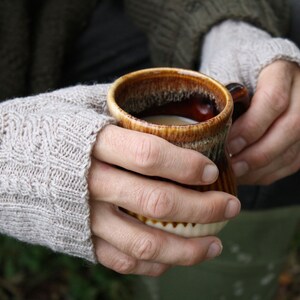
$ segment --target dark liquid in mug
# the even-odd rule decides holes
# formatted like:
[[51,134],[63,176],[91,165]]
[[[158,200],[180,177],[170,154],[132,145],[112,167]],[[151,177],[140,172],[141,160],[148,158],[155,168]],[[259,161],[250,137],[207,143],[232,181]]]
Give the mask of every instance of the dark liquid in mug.
[[193,124],[206,121],[214,117],[219,114],[214,101],[203,95],[199,94],[193,94],[184,98],[180,101],[172,102],[159,106],[154,106],[138,114],[136,117],[143,119],[151,123],[157,124],[170,125],[186,125]]

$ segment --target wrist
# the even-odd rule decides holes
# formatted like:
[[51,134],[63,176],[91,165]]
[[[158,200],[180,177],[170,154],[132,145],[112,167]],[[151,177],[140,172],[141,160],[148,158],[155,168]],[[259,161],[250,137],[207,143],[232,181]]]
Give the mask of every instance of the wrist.
[[280,38],[273,38],[266,32],[246,23],[236,21],[228,20],[213,28],[205,37],[201,55],[201,66],[200,71],[215,78],[225,84],[235,81],[242,83],[247,86],[251,93],[256,87],[258,77],[262,69],[276,60],[288,60],[300,64],[300,51],[294,43],[286,39]]

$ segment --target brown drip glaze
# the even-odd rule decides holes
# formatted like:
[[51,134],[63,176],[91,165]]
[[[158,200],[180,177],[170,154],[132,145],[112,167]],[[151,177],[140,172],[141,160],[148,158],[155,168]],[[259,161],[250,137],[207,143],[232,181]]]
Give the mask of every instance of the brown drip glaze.
[[[225,145],[228,131],[233,121],[248,108],[250,102],[248,93],[245,87],[239,84],[235,83],[226,86],[226,88],[216,81],[198,72],[187,70],[168,68],[156,68],[138,71],[119,78],[110,89],[108,95],[108,108],[113,117],[118,121],[119,126],[129,129],[156,135],[179,146],[201,152],[215,162],[219,170],[219,177],[213,184],[197,186],[185,186],[203,192],[212,190],[221,191],[236,195],[237,191],[235,179],[230,163],[230,159]],[[169,126],[162,124],[157,124],[144,121],[143,117],[157,116],[160,115],[174,115],[194,120],[197,124],[187,125]],[[148,220],[154,224],[159,223],[164,227],[171,223],[174,229],[179,223],[186,227],[190,223],[171,222],[149,219],[136,213],[121,209],[145,224]],[[192,223],[193,228],[198,224]]]

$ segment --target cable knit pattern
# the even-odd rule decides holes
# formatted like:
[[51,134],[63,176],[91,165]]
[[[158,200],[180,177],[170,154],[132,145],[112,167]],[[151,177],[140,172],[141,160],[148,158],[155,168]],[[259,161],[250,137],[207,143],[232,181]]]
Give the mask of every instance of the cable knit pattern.
[[232,82],[239,82],[245,84],[249,89],[252,94],[255,90],[259,74],[264,67],[278,59],[282,59],[294,62],[300,65],[300,51],[294,43],[286,39],[280,38],[273,38],[267,33],[253,26],[243,22],[228,20],[215,27],[206,35],[203,46],[201,59],[202,63],[200,71],[217,79],[224,84]]
[[91,151],[98,132],[105,125],[114,121],[107,115],[106,100],[108,85],[95,85],[93,86],[77,86],[31,97],[17,99],[4,102],[0,106],[0,232],[30,243],[45,245],[53,250],[84,258],[95,263],[95,258],[90,229],[87,180]]

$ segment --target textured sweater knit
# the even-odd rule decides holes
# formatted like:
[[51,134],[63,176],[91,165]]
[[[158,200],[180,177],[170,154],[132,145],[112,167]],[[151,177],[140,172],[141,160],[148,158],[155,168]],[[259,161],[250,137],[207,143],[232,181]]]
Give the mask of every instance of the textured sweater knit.
[[[74,40],[80,33],[88,22],[91,13],[98,0],[46,0],[42,1],[34,0],[19,0],[17,1],[0,1],[0,80],[1,84],[0,93],[0,101],[10,98],[35,94],[57,88],[62,73],[61,69],[68,51],[72,48]],[[260,27],[277,36],[286,33],[288,26],[288,7],[287,0],[163,0],[124,0],[126,11],[148,35],[152,59],[155,65],[177,66],[188,68],[195,67],[199,62],[198,55],[205,33],[216,24],[226,19],[244,20]]]
[[[44,245],[54,250],[83,258],[96,262],[90,229],[87,176],[89,170],[91,151],[97,135],[104,125],[115,122],[107,115],[106,96],[109,85],[100,84],[89,86],[80,85],[51,92],[46,92],[57,87],[61,74],[61,67],[68,49],[87,21],[96,1],[65,0],[31,1],[0,1],[0,100],[7,100],[0,104],[0,232],[30,243]],[[283,39],[274,39],[268,34],[247,24],[234,21],[220,22],[227,19],[247,21],[267,30],[270,34],[277,35],[284,34],[288,19],[287,6],[284,1],[212,0],[208,1],[160,0],[126,0],[126,10],[149,36],[152,58],[156,64],[192,68],[201,61],[201,70],[215,77],[224,83],[233,80],[241,81],[254,90],[258,74],[262,68],[276,59],[286,59],[299,63],[299,50],[291,43]],[[210,55],[222,49],[230,56],[230,51],[236,51],[243,42],[245,35],[249,36],[249,43],[259,40],[262,45],[269,45],[267,52],[258,52],[251,62],[246,59],[253,49],[245,49],[238,59],[242,68],[222,60],[222,55]],[[229,39],[221,39],[225,34]],[[238,33],[232,36],[232,32]]]

